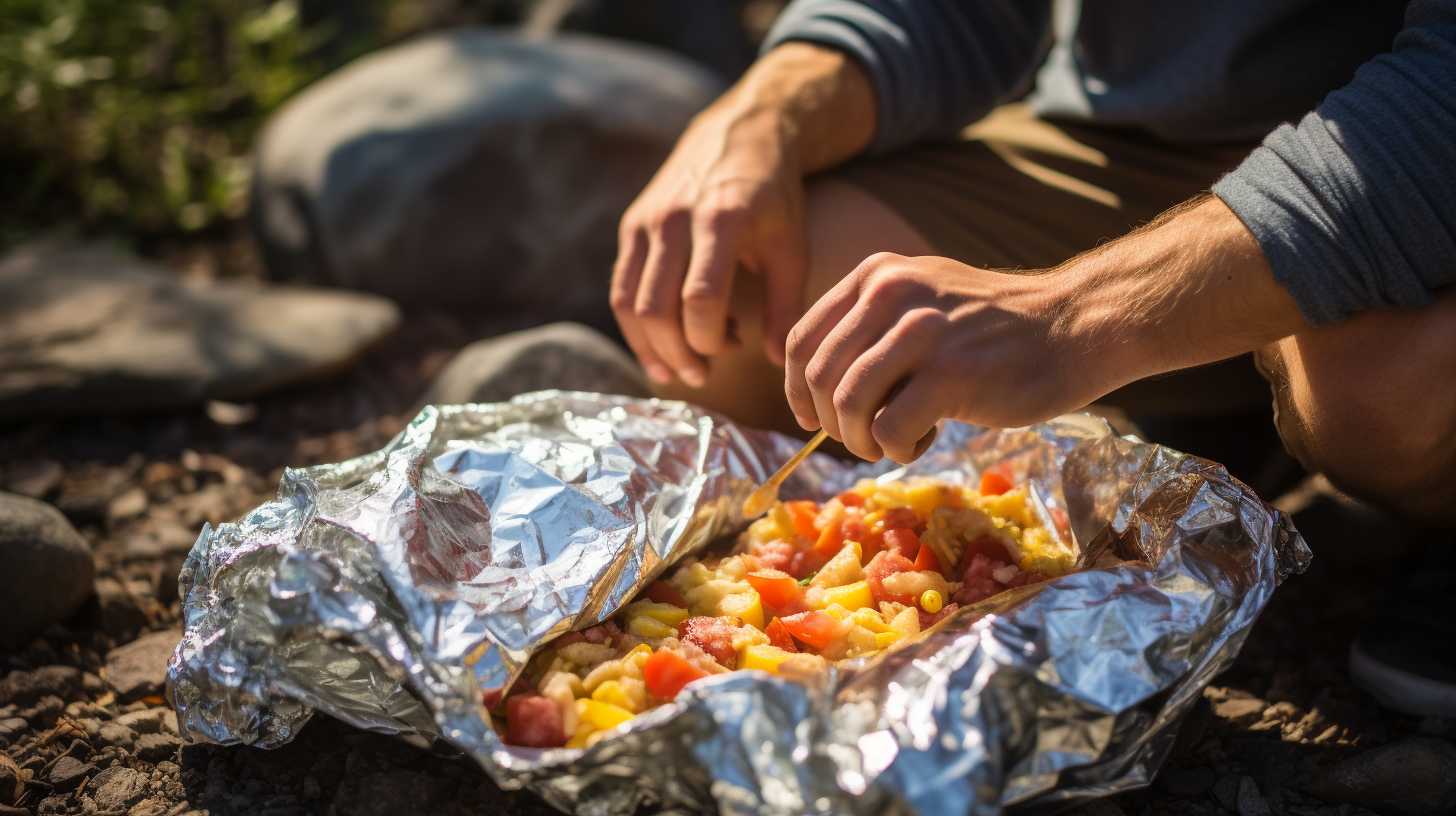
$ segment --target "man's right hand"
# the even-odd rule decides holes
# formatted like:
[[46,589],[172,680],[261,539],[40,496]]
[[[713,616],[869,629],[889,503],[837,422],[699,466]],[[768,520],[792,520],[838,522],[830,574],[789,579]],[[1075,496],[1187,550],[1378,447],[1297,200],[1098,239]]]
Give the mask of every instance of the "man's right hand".
[[693,388],[706,383],[708,359],[736,341],[730,329],[729,308],[734,277],[739,269],[764,276],[764,353],[781,366],[788,332],[803,311],[803,291],[808,262],[803,207],[805,174],[839,162],[865,147],[873,131],[874,99],[861,70],[839,53],[799,42],[774,48],[739,83],[692,122],[665,163],[622,217],[611,288],[611,305],[627,341],[653,381],[666,384],[675,376]]

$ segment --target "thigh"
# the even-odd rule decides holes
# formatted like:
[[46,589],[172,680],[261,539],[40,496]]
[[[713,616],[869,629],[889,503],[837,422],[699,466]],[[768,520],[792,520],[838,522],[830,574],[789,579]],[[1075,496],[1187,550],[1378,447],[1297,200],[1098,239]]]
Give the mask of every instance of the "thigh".
[[1366,313],[1336,325],[1310,330],[1267,347],[1259,355],[1260,367],[1273,386],[1277,425],[1287,448],[1311,470],[1323,471],[1336,484],[1354,494],[1418,517],[1456,519],[1456,292],[1423,309]]

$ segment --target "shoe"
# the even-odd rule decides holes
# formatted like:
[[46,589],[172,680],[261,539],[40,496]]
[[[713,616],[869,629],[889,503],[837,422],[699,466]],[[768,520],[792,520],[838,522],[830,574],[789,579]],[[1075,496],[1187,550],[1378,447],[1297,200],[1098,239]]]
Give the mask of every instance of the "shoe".
[[1456,564],[1456,560],[1443,553],[1445,563],[1433,563],[1412,573],[1380,606],[1380,610],[1356,638],[1350,650],[1349,668],[1353,681],[1387,708],[1420,717],[1456,718]]

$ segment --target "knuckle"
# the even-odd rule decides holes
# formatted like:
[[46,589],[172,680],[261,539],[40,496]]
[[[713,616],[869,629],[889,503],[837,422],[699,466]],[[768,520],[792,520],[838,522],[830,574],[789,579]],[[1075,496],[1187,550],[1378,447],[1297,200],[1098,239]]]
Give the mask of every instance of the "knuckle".
[[635,314],[635,310],[634,306],[635,300],[633,293],[619,288],[614,287],[609,296],[609,305],[613,312],[618,315],[628,315]]
[[684,305],[691,308],[698,308],[715,306],[724,299],[726,293],[721,285],[717,281],[702,279],[693,279],[684,285],[682,295]]
[[859,404],[858,391],[847,381],[841,383],[836,389],[831,399],[834,409],[842,416],[855,414]]
[[937,309],[928,307],[922,307],[908,311],[901,319],[901,330],[907,334],[917,336],[937,333],[946,325],[947,319],[943,312]]
[[739,203],[721,203],[707,208],[700,216],[703,225],[711,230],[719,231],[736,226],[746,219],[748,212],[747,207]]
[[651,216],[649,222],[654,231],[661,233],[677,230],[687,225],[691,216],[688,209],[678,206],[671,206],[658,211]]
[[806,382],[813,391],[820,392],[825,391],[834,384],[829,381],[829,373],[827,365],[816,360],[810,362],[805,371]]

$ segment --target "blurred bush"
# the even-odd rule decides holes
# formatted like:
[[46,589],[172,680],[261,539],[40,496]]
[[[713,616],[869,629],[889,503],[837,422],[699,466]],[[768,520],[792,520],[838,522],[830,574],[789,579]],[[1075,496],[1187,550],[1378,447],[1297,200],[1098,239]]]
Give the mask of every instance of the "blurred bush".
[[359,54],[425,28],[469,22],[496,22],[519,16],[520,2],[455,3],[442,0],[89,0],[0,0],[0,188],[6,205],[0,209],[0,245],[61,223],[104,228],[134,236],[190,234],[239,216],[245,206],[249,147],[265,116],[308,82]]

